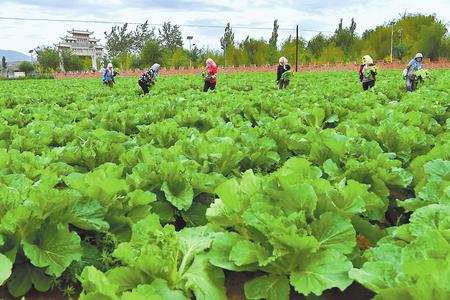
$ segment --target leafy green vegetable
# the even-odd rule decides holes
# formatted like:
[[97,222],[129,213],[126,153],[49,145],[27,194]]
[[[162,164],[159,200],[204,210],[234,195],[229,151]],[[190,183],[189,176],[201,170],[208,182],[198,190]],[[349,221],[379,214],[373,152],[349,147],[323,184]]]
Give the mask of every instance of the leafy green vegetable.
[[324,290],[334,287],[338,287],[342,291],[346,289],[353,281],[347,275],[352,266],[345,256],[333,251],[324,251],[310,256],[301,261],[299,269],[291,274],[290,281],[296,290],[306,295],[313,293],[320,296]]
[[97,79],[21,81],[0,81],[0,271],[0,285],[6,286],[13,297],[25,297],[31,288],[42,292],[57,288],[70,296],[79,280],[82,284],[81,299],[225,299],[224,270],[239,272],[258,272],[258,277],[246,283],[245,292],[248,299],[287,299],[291,293],[320,295],[333,288],[345,289],[354,279],[378,294],[377,299],[448,299],[448,211],[449,203],[450,117],[448,109],[448,70],[433,70],[433,80],[428,80],[417,93],[407,93],[399,85],[397,71],[381,70],[377,91],[362,94],[354,72],[303,73],[301,82],[291,80],[290,92],[275,92],[269,74],[224,74],[216,93],[208,95],[201,92],[201,83],[190,76],[162,77],[145,101],[129,92],[136,83],[133,78],[121,78],[114,90],[99,88]]
[[289,299],[290,288],[288,279],[283,275],[264,275],[256,278],[250,281],[245,284],[245,295],[247,299],[265,299],[269,300],[284,299]]
[[91,271],[102,279],[101,287],[96,285],[94,289],[86,289],[84,285],[89,283],[90,279],[86,277],[80,279],[82,283],[87,296],[92,297],[98,293],[102,293],[103,287],[110,285],[114,286],[113,293],[115,297],[123,293],[123,297],[130,297],[135,293],[135,289],[147,284],[151,285],[158,284],[158,289],[154,292],[166,295],[189,297],[194,294],[197,299],[226,299],[224,287],[224,276],[222,270],[209,264],[209,260],[204,253],[211,246],[215,233],[207,227],[185,228],[177,233],[172,225],[162,226],[157,215],[152,214],[134,225],[130,242],[126,242],[119,244],[113,255],[122,262],[124,266],[111,269],[106,275],[96,270]]
[[424,80],[430,79],[430,74],[429,70],[425,69],[419,69],[421,70],[417,70],[415,74],[418,79],[423,81]]
[[449,219],[450,215],[450,209],[448,205],[441,205],[433,204],[416,210],[411,217],[411,223],[396,228],[389,237],[381,239],[376,247],[365,252],[368,260],[361,269],[352,269],[349,274],[351,278],[359,282],[368,288],[379,294],[377,299],[392,299],[405,296],[411,299],[446,299],[450,294],[450,290],[447,283],[450,275],[448,258],[450,253],[449,233],[450,227]]
[[6,255],[0,254],[0,284],[3,284],[10,276],[12,272],[12,265],[11,261],[5,256]]
[[46,273],[50,275],[60,276],[65,269],[69,266],[72,261],[80,260],[82,252],[81,253],[80,238],[75,232],[70,233],[67,227],[48,226],[43,228],[34,242],[22,241],[25,255],[30,259],[31,263],[37,267],[46,268]]
[[44,270],[32,266],[28,264],[19,264],[15,265],[12,276],[8,282],[8,291],[15,297],[20,297],[26,294],[30,290],[32,286],[38,291],[45,292],[49,290],[51,286],[52,278],[44,274]]

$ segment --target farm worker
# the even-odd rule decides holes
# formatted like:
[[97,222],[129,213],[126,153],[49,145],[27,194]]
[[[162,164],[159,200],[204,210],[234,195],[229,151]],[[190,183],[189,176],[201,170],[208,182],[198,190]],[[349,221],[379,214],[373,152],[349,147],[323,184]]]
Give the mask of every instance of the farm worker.
[[279,63],[277,71],[277,82],[279,89],[283,89],[288,87],[290,81],[290,77],[285,73],[289,72],[289,75],[291,74],[291,67],[288,62],[287,58],[283,57],[279,58]]
[[363,90],[366,91],[370,88],[374,87],[375,85],[376,80],[377,70],[372,58],[368,55],[366,55],[362,57],[362,63],[360,66],[359,72],[360,80],[361,81],[363,86]]
[[151,85],[155,85],[157,79],[160,75],[159,70],[160,72],[160,65],[156,63],[150,67],[148,71],[144,72],[141,76],[138,81],[139,86],[141,87],[145,95],[149,93],[149,86]]
[[107,85],[112,88],[115,83],[115,77],[117,74],[118,73],[114,72],[113,65],[112,63],[108,63],[107,67],[103,74],[103,81],[104,85]]
[[410,61],[405,69],[404,68],[403,75],[404,79],[406,79],[406,87],[408,91],[413,92],[417,87],[418,79],[417,81],[416,74],[415,74],[418,70],[422,69],[423,61],[423,54],[421,53],[417,53],[414,58]]
[[208,90],[215,91],[217,81],[218,71],[217,65],[214,61],[213,59],[209,58],[206,61],[206,68],[207,66],[204,87],[203,91],[208,93]]

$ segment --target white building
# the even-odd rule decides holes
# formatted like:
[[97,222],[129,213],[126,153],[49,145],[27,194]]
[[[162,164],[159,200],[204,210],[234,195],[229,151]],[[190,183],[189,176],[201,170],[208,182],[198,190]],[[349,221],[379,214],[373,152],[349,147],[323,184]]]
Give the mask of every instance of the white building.
[[92,32],[74,29],[70,31],[66,31],[70,34],[69,36],[61,37],[62,42],[54,45],[60,50],[66,49],[71,51],[74,55],[81,56],[86,56],[91,57],[92,61],[92,67],[95,71],[97,68],[97,60],[102,58],[104,46],[97,44],[100,40],[90,36],[94,34]]

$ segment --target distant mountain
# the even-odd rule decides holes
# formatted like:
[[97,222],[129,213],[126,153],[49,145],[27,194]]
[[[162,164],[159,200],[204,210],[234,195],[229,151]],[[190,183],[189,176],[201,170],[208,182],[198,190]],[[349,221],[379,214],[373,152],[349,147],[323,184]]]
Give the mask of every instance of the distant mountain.
[[4,55],[7,61],[7,62],[22,61],[31,61],[31,60],[30,56],[17,51],[10,50],[6,50],[0,49],[0,61],[1,59]]

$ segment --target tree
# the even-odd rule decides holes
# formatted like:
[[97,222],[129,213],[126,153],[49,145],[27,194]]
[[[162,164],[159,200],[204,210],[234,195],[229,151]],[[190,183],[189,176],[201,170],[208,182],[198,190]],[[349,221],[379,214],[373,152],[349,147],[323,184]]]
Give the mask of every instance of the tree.
[[450,38],[446,38],[443,40],[442,47],[442,53],[440,53],[440,57],[447,57],[445,58],[450,59]]
[[[287,38],[283,43],[282,42],[280,54],[285,57],[289,60],[291,60],[291,63],[294,63],[294,59],[296,56],[296,39],[295,39],[290,36],[291,37]],[[302,63],[309,63],[312,59],[311,55],[312,56],[310,51],[306,49],[306,41],[301,37],[299,37],[299,62]]]
[[347,29],[343,25],[343,21],[341,18],[339,23],[338,28],[335,32],[334,36],[332,38],[336,46],[344,50],[346,56],[340,59],[343,60],[345,57],[350,58],[355,56],[355,47],[354,47],[356,39],[355,31],[356,29],[356,23],[352,17],[351,24]]
[[43,72],[47,72],[58,71],[60,68],[60,58],[59,54],[57,50],[53,48],[43,46],[45,47],[40,47],[36,49],[38,63]]
[[364,33],[362,42],[363,44],[363,48],[367,54],[371,54],[374,59],[382,59],[386,58],[389,54],[390,50],[390,43],[391,29],[386,26],[378,26],[375,30],[371,30]]
[[319,59],[319,63],[323,64],[328,63],[336,63],[337,61],[341,61],[344,56],[345,56],[345,52],[341,49],[343,48],[337,47],[334,43],[330,43],[325,49],[324,48]]
[[73,53],[69,50],[67,50],[63,49],[65,50],[60,50],[61,57],[63,65],[65,71],[79,71],[83,70],[83,65],[82,61],[79,56],[73,55]]
[[190,58],[193,64],[196,65],[197,61],[199,61],[200,58],[202,54],[202,49],[198,48],[195,44],[191,51],[189,55]]
[[141,65],[147,67],[155,63],[160,62],[162,61],[163,53],[163,49],[162,49],[160,44],[156,41],[148,41],[144,46],[141,51],[140,55],[141,61]]
[[334,32],[336,33],[342,30],[343,30],[343,18],[341,18],[339,24],[338,25],[338,29]]
[[123,69],[136,68],[140,66],[141,62],[141,56],[140,54],[145,45],[150,42],[156,42],[157,40],[154,27],[150,28],[148,21],[136,26],[135,30],[131,31],[128,28],[128,24],[124,24],[123,26],[114,26],[109,33],[105,31],[106,47],[108,54],[107,61],[112,61]]
[[183,45],[183,40],[179,25],[173,25],[169,22],[164,22],[162,29],[158,29],[159,33],[159,40],[162,45],[166,48],[170,50],[170,52],[174,53],[177,48],[181,48]]
[[428,26],[423,26],[421,29],[419,35],[422,37],[418,43],[418,51],[425,53],[427,57],[428,57],[432,60],[438,60],[441,54],[445,57],[444,50],[444,41],[447,31],[445,25],[440,23],[435,23]]
[[234,39],[235,37],[231,27],[230,23],[226,23],[228,24],[226,25],[223,37],[220,39],[221,49],[225,51],[228,48],[235,45],[235,41]]
[[2,56],[2,69],[7,69],[7,64],[5,56]]
[[148,21],[146,21],[142,24],[137,26],[134,32],[133,33],[133,41],[134,39],[133,51],[136,53],[140,53],[146,44],[150,42],[154,42],[158,40],[157,39],[155,32],[155,28],[154,27],[150,28],[149,25]]
[[147,67],[147,65],[144,65],[142,62],[141,56],[137,54],[132,54],[130,57],[130,67],[133,69],[139,69],[143,67],[141,66]]
[[400,43],[394,46],[394,55],[397,59],[402,60],[405,56],[410,50],[411,49],[411,45],[409,45],[402,43]]
[[114,26],[109,33],[105,31],[104,33],[106,42],[105,45],[108,52],[108,55],[112,58],[122,55],[130,53],[133,48],[134,44],[134,36],[132,32],[128,32],[128,24],[126,23],[122,26]]
[[109,33],[105,31],[106,47],[108,53],[111,57],[115,57],[120,55],[124,53],[139,53],[147,42],[156,40],[155,29],[154,27],[150,28],[147,20],[144,24],[137,25],[135,31],[129,31],[127,23],[122,26],[114,26]]
[[189,65],[189,54],[185,50],[181,48],[177,48],[174,53],[170,61],[172,66],[176,68],[184,67],[188,67]]
[[268,44],[262,39],[258,40],[251,38],[248,35],[247,38],[241,43],[240,48],[244,49],[247,55],[248,59],[248,64],[262,65],[267,63],[267,59],[266,56],[268,48]]
[[25,61],[24,61],[20,63],[19,67],[19,71],[23,72],[27,75],[28,75],[34,71],[34,66],[31,62]]
[[315,36],[308,42],[307,47],[307,48],[315,58],[319,58],[324,48],[325,49],[329,43],[328,39],[321,33],[319,33],[319,34]]
[[277,18],[274,22],[272,34],[269,40],[269,43],[271,47],[277,48],[278,37],[279,35],[278,33],[279,27]]
[[357,26],[355,21],[353,17],[351,20],[351,24],[349,28],[350,32],[352,36],[356,36],[355,35],[356,26]]
[[246,65],[249,64],[248,56],[246,50],[241,48],[237,48],[234,46],[230,46],[227,50],[227,63],[230,65],[238,66],[242,65]]
[[[436,60],[440,57],[448,56],[448,51],[446,47],[446,37],[448,40],[447,27],[433,15],[409,14],[403,14],[400,19],[395,22],[393,26],[394,32],[394,54],[396,58],[403,59],[410,59],[418,52],[422,52],[431,59]],[[372,29],[364,32],[361,39],[361,48],[364,49],[364,54],[370,54],[376,59],[384,59],[388,58],[390,54],[391,38],[391,25],[387,23]]]
[[278,42],[278,38],[279,36],[278,31],[279,29],[278,20],[276,19],[273,24],[273,30],[270,38],[268,44],[269,46],[267,51],[266,60],[270,63],[277,61],[278,51],[278,46],[277,48]]

